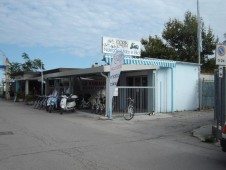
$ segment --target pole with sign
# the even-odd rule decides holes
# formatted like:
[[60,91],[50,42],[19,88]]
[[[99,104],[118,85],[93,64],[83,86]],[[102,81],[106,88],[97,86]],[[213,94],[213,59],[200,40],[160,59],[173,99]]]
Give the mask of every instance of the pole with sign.
[[224,45],[217,45],[216,48],[216,65],[226,65],[226,46]]
[[223,71],[224,67],[223,66],[219,66],[218,70],[219,68],[219,78],[223,78]]
[[112,62],[110,68],[110,72],[109,89],[109,105],[108,118],[111,119],[112,119],[112,101],[114,93],[115,90],[117,85],[121,70],[124,60],[124,53],[120,51],[116,51],[114,55],[113,56]]
[[[225,122],[225,103],[225,94],[226,92],[224,84],[225,80],[224,75],[225,73],[224,68],[226,65],[226,46],[222,44],[218,44],[216,47],[216,54],[215,52],[216,58],[216,65],[219,65],[218,70],[218,77],[219,77],[216,81],[215,79],[217,85],[215,89],[216,94],[215,105],[215,113],[217,122],[217,129],[219,129],[219,125],[221,125],[222,126]],[[217,135],[217,139],[218,141],[220,135],[218,132]]]
[[219,78],[222,78],[223,76],[223,69],[226,64],[226,46],[224,45],[217,45],[216,48],[216,65],[219,65]]

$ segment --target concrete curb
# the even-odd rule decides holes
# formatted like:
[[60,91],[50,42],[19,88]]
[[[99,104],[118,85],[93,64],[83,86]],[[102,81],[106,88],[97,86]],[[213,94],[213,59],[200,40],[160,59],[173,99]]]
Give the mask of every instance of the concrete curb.
[[197,129],[193,130],[193,136],[199,138],[202,142],[206,142],[208,139],[213,138],[212,130],[212,126],[214,125],[205,125],[207,126],[203,126]]

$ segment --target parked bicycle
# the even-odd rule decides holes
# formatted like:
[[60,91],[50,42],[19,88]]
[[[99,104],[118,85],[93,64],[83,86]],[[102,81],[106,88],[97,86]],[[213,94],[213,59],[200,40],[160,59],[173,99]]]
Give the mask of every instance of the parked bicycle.
[[133,99],[129,97],[128,100],[128,106],[123,113],[123,116],[125,120],[131,120],[134,116],[135,112],[134,114],[134,99]]
[[88,98],[86,98],[82,97],[82,98],[78,107],[80,108],[78,109],[90,109],[91,107],[90,97]]
[[104,112],[105,108],[105,97],[104,96],[100,97],[98,94],[95,98],[94,102],[92,104],[92,112],[95,112],[97,114],[101,113],[101,114]]
[[36,97],[36,100],[34,101],[33,108],[36,109],[38,107],[39,103],[42,99],[42,96],[40,96]]
[[39,96],[35,101],[33,105],[33,108],[36,109],[40,109],[45,108],[45,107],[47,100],[47,96]]
[[106,101],[105,97],[102,97],[98,100],[100,101],[98,105],[98,108],[96,109],[96,113],[100,113],[100,114],[104,113],[106,105],[105,107],[105,103]]

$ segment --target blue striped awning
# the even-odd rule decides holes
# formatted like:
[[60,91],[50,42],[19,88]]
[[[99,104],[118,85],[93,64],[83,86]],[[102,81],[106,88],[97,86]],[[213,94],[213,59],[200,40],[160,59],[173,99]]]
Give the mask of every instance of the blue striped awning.
[[[150,58],[136,58],[129,56],[125,56],[124,59],[124,64],[128,64],[143,65],[155,65],[161,67],[166,67],[171,68],[176,67],[176,62],[171,60],[166,60]],[[104,62],[105,60],[105,63],[110,65],[112,61],[112,59],[113,57],[109,55],[105,55],[103,59]]]

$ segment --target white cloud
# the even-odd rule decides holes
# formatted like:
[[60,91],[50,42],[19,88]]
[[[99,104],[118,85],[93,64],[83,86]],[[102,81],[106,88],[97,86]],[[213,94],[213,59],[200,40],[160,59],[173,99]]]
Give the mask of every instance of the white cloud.
[[[142,38],[146,38],[150,35],[160,35],[164,27],[164,23],[170,18],[174,18],[183,19],[185,11],[189,10],[196,14],[196,0],[187,1],[181,0],[107,0],[97,0],[93,1],[89,0],[33,0],[0,0],[1,9],[0,14],[1,21],[0,30],[0,43],[17,44],[25,46],[31,46],[40,45],[46,47],[57,47],[62,50],[81,56],[88,56],[100,53],[101,43],[101,36],[108,36],[138,40]],[[213,1],[209,0],[200,0],[200,11],[206,25],[210,25],[216,35],[223,37],[226,25],[226,13],[224,9],[226,5],[226,1],[220,0]],[[220,7],[216,5],[221,3]]]

